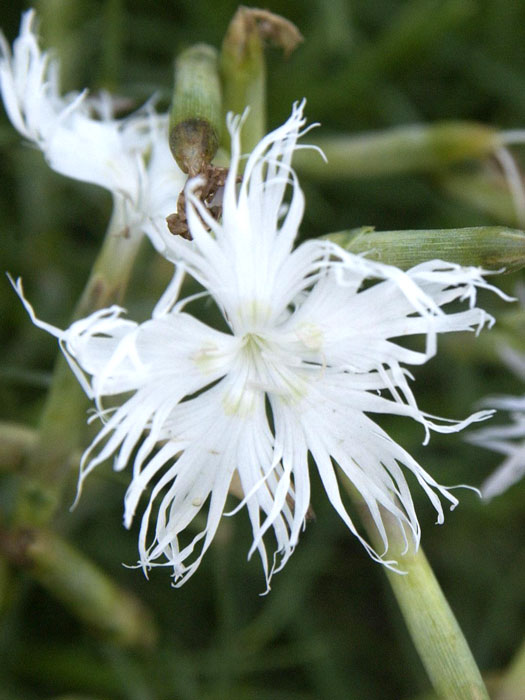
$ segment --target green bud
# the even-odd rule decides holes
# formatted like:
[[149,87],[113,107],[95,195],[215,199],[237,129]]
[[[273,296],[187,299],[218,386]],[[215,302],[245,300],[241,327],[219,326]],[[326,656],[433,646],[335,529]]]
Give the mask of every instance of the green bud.
[[493,153],[501,144],[499,132],[494,128],[475,123],[457,121],[430,125],[414,125],[397,127],[384,131],[353,136],[328,137],[316,140],[316,145],[320,147],[326,156],[329,163],[324,163],[317,153],[307,149],[298,151],[294,156],[294,165],[298,171],[326,180],[338,180],[345,177],[350,178],[379,176],[422,171],[435,171],[454,163],[470,159],[482,159]]
[[478,266],[488,270],[504,270],[509,273],[525,266],[525,233],[520,230],[497,226],[452,229],[387,231],[377,232],[371,227],[365,227],[329,234],[323,237],[353,253],[366,254],[367,258],[406,269],[428,260],[439,259],[467,266]]
[[184,51],[177,60],[175,66],[175,88],[170,116],[169,135],[170,150],[182,171],[193,176],[203,171],[204,167],[212,161],[218,148],[221,125],[221,92],[217,61],[217,53],[214,48],[204,44],[198,44]]

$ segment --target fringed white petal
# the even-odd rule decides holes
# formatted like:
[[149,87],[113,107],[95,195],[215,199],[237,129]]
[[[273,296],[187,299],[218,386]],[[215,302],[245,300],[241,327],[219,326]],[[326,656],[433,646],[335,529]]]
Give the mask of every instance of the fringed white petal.
[[23,14],[19,38],[14,41],[12,53],[4,36],[0,33],[0,89],[6,111],[14,127],[27,139],[41,149],[50,167],[64,176],[103,187],[112,193],[122,220],[122,226],[145,233],[159,251],[165,250],[169,237],[164,219],[177,209],[177,199],[186,179],[174,161],[169,150],[167,116],[155,114],[150,104],[125,119],[114,119],[112,98],[106,95],[99,99],[88,98],[86,91],[60,95],[58,79],[59,65],[48,53],[41,51],[36,33],[36,14],[33,10]]
[[[196,571],[219,526],[234,474],[244,496],[230,515],[246,507],[254,538],[248,555],[259,553],[268,587],[273,573],[283,567],[296,547],[310,507],[309,460],[315,464],[328,497],[340,517],[374,560],[400,572],[403,564],[388,557],[389,537],[382,513],[387,511],[398,523],[407,547],[419,545],[420,528],[406,474],[412,475],[434,507],[438,524],[444,522],[444,501],[452,508],[459,502],[449,488],[436,482],[411,455],[373,421],[371,414],[392,414],[410,418],[423,425],[426,443],[432,430],[449,434],[490,416],[493,411],[481,411],[461,421],[437,418],[420,409],[411,387],[412,377],[407,367],[423,364],[437,354],[438,334],[456,331],[478,332],[494,320],[475,304],[479,287],[501,294],[484,279],[485,271],[434,260],[404,271],[354,255],[327,241],[308,241],[292,251],[305,200],[290,162],[304,129],[303,103],[295,105],[289,121],[262,139],[247,161],[242,182],[239,186],[241,118],[228,118],[232,139],[232,160],[224,191],[222,221],[215,221],[196,193],[202,180],[191,180],[186,188],[188,224],[193,241],[159,232],[159,239],[176,267],[175,276],[147,322],[138,325],[124,319],[118,307],[100,311],[63,332],[37,320],[31,306],[23,300],[35,323],[60,339],[64,352],[95,403],[103,427],[82,459],[80,485],[99,463],[112,457],[116,471],[132,466],[132,478],[125,497],[124,523],[129,528],[144,498],[139,540],[139,564],[146,573],[153,566],[171,566],[175,585],[181,585]],[[179,298],[184,275],[193,275],[222,313],[230,333],[215,331],[182,310],[191,298]],[[360,533],[348,512],[338,483],[341,476],[349,480],[362,496],[381,535],[382,551],[375,550]],[[169,177],[159,154],[154,182],[159,182],[159,210],[169,201]],[[105,397],[131,391],[115,409],[104,408]],[[205,526],[195,533],[196,515],[205,515]],[[416,347],[399,341],[407,336],[420,339]],[[273,556],[266,549],[273,536]]]
[[[490,499],[503,493],[525,476],[525,407],[523,412],[511,414],[512,424],[487,428],[467,436],[468,441],[474,444],[507,456],[500,465],[484,482],[481,487],[481,492],[484,498]],[[524,397],[520,403],[525,404]]]
[[[520,396],[506,396],[494,397],[485,399],[484,403],[494,408],[510,412],[511,423],[503,425],[495,425],[467,435],[466,439],[473,444],[483,447],[506,456],[504,460],[500,465],[484,482],[481,487],[482,496],[488,500],[503,493],[525,476],[525,395]],[[505,346],[500,353],[503,360],[512,371],[521,379],[525,379],[525,355]]]

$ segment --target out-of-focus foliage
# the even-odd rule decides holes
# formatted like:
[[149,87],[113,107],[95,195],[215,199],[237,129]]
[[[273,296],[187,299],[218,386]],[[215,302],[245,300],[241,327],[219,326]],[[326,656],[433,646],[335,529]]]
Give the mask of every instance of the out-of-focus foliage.
[[[154,570],[148,583],[140,572],[120,565],[136,562],[136,532],[122,529],[121,514],[126,475],[114,477],[109,465],[90,477],[77,510],[68,512],[75,488],[75,473],[57,527],[124,586],[135,591],[154,612],[161,631],[157,647],[149,653],[128,652],[95,638],[25,575],[0,570],[0,594],[4,607],[0,630],[0,700],[71,699],[82,700],[190,700],[219,698],[268,700],[408,698],[428,691],[428,684],[379,566],[372,563],[332,510],[314,477],[313,504],[317,519],[308,524],[297,551],[266,597],[259,597],[265,586],[258,561],[245,562],[251,533],[244,513],[225,520],[197,575],[180,590],[171,589],[168,571]],[[364,131],[398,124],[454,118],[476,120],[504,128],[525,127],[525,4],[511,0],[307,0],[295,3],[271,0],[264,6],[296,22],[306,41],[286,62],[277,50],[268,50],[268,126],[277,126],[289,114],[292,101],[306,96],[309,120],[322,122],[319,133]],[[42,0],[38,5],[44,38],[61,52],[64,88],[110,89],[140,105],[155,92],[162,107],[169,104],[174,54],[200,40],[219,46],[237,3],[184,0],[156,3],[143,0]],[[0,117],[0,268],[24,277],[26,289],[41,318],[65,326],[95,256],[110,214],[110,197],[96,188],[68,181],[49,171],[39,153],[22,144],[3,113]],[[461,492],[461,504],[442,527],[434,527],[432,506],[414,489],[423,529],[423,544],[484,673],[504,668],[521,642],[525,628],[524,482],[487,506],[470,491]],[[438,174],[323,184],[303,180],[307,206],[302,234],[306,237],[364,225],[385,229],[441,228],[503,223],[460,202],[441,189]],[[56,352],[55,342],[32,326],[6,280],[0,284],[1,341],[0,418],[36,425]],[[488,340],[477,344],[450,337],[436,360],[417,372],[419,404],[430,413],[463,418],[486,393],[523,391],[498,363]],[[417,429],[392,419],[390,429],[440,482],[479,484],[497,463],[497,457],[462,443],[462,436],[433,436],[429,447],[420,446],[424,435]],[[169,266],[146,249],[138,263],[127,304],[135,316],[145,317],[169,276]],[[15,0],[0,6],[0,25],[10,40],[16,36],[23,3]],[[519,273],[497,280],[509,292],[520,278]],[[491,311],[504,314],[503,304],[487,298]]]

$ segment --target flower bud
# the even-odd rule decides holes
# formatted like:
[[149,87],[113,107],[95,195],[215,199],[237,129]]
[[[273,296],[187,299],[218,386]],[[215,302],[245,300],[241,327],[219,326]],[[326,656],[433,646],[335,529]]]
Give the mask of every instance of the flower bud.
[[377,232],[371,227],[365,227],[329,234],[325,238],[356,254],[366,254],[367,258],[406,269],[429,260],[438,259],[462,265],[480,267],[487,270],[504,270],[509,273],[525,266],[525,233],[521,230],[495,226],[451,229],[388,231]]
[[204,167],[212,161],[218,148],[221,123],[221,92],[217,64],[217,53],[214,48],[204,44],[198,44],[184,51],[177,60],[175,66],[175,89],[170,117],[169,136],[169,145],[175,159],[181,170],[193,177],[203,171]]
[[314,151],[304,150],[295,155],[294,165],[300,172],[327,180],[339,180],[343,178],[372,177],[424,171],[433,172],[449,165],[467,160],[482,159],[493,154],[500,146],[501,140],[500,133],[492,127],[472,122],[451,121],[430,125],[419,124],[392,128],[387,130],[350,136],[334,136],[316,140],[316,144],[326,156],[329,165],[324,163]]

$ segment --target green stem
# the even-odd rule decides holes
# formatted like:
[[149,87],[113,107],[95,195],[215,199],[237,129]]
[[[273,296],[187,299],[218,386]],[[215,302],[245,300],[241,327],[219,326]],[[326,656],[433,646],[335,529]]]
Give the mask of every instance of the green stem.
[[[389,540],[388,558],[396,559],[403,574],[384,569],[400,608],[417,651],[438,696],[443,700],[489,700],[485,686],[469,647],[450,607],[421,548],[415,550],[411,544],[405,554],[405,540],[401,532],[399,521],[382,509],[382,517]],[[383,543],[369,510],[364,501],[347,479],[343,484],[353,499],[374,547],[380,552],[383,548]],[[411,537],[407,533],[407,540],[411,543]]]
[[[42,525],[49,521],[56,509],[60,500],[63,485],[69,471],[71,454],[79,445],[86,426],[86,410],[89,402],[63,356],[59,356],[55,368],[51,387],[44,406],[37,440],[25,464],[13,517],[14,524],[20,526]],[[125,291],[142,237],[141,232],[130,230],[122,225],[122,214],[116,206],[108,231],[83,293],[74,311],[73,319],[81,318],[96,310],[121,301]]]

